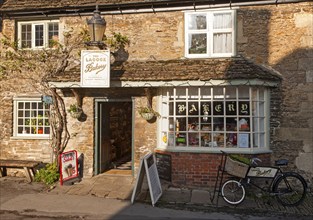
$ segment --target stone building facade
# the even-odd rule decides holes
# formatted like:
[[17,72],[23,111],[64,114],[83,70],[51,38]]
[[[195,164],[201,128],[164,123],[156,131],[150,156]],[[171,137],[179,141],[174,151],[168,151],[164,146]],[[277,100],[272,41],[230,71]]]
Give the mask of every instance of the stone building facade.
[[[119,32],[130,38],[130,45],[126,46],[127,59],[122,62],[111,61],[111,88],[83,88],[79,86],[80,72],[71,73],[69,77],[57,76],[51,78],[52,85],[58,88],[68,106],[76,100],[68,88],[76,88],[83,96],[83,111],[86,116],[85,120],[67,119],[71,136],[67,149],[74,149],[84,155],[84,177],[90,177],[103,172],[99,154],[105,153],[99,144],[110,144],[101,137],[107,135],[97,130],[104,122],[97,120],[102,113],[103,121],[108,115],[121,127],[122,122],[104,109],[118,109],[126,116],[125,107],[118,108],[121,102],[129,103],[132,116],[124,119],[132,126],[131,134],[126,138],[131,139],[129,154],[132,160],[132,175],[136,174],[141,157],[148,152],[171,155],[171,184],[198,187],[206,187],[214,184],[221,156],[220,150],[242,154],[251,157],[260,156],[265,163],[272,163],[279,158],[289,158],[291,168],[303,174],[310,185],[312,184],[313,157],[313,70],[311,65],[313,57],[313,4],[309,1],[294,1],[266,3],[262,1],[249,2],[243,1],[232,1],[231,8],[228,1],[220,1],[216,3],[200,1],[197,9],[188,1],[168,1],[165,6],[163,1],[119,1],[119,7],[115,6],[116,1],[81,1],[75,5],[70,1],[60,3],[44,1],[37,7],[37,1],[26,5],[24,1],[14,1],[6,0],[0,7],[3,22],[1,35],[7,36],[12,40],[18,40],[17,35],[19,22],[46,19],[39,15],[39,9],[44,10],[47,16],[58,21],[60,31],[70,28],[78,29],[86,26],[86,18],[90,18],[97,2],[103,18],[107,21],[106,33]],[[249,145],[229,144],[231,134],[241,135],[241,131],[237,131],[241,117],[237,110],[237,116],[227,113],[225,109],[223,117],[213,112],[210,117],[224,122],[223,126],[210,127],[209,138],[211,143],[204,147],[204,127],[198,128],[200,140],[193,144],[192,133],[180,125],[185,122],[178,112],[173,113],[175,138],[174,148],[169,146],[173,127],[171,115],[166,109],[173,102],[177,109],[179,104],[179,95],[172,101],[168,101],[177,93],[196,90],[202,94],[208,89],[214,92],[223,87],[225,98],[229,86],[234,86],[238,106],[243,103],[240,96],[241,87],[250,87],[249,94],[262,93],[265,87],[269,112],[254,118],[251,111],[260,108],[263,99],[250,100],[249,126],[256,129],[257,119],[265,117],[265,129],[251,132],[241,136],[243,142],[247,137]],[[2,102],[0,116],[0,158],[33,159],[51,163],[52,153],[49,142],[49,137],[14,135],[14,100],[41,96],[27,85],[20,83],[20,79],[1,79],[0,95]],[[232,55],[223,56],[194,57],[186,48],[188,34],[186,30],[186,17],[199,10],[211,16],[212,12],[233,10],[235,23],[233,27],[235,41]],[[162,116],[151,122],[143,119],[136,110],[140,106],[146,105],[147,99],[145,92],[148,87],[153,95],[153,108],[159,111]],[[199,112],[196,126],[200,126],[206,116]],[[236,124],[236,129],[224,127],[230,121]],[[217,134],[224,134],[221,140],[215,140]],[[212,101],[212,112],[216,105],[218,99]],[[121,145],[125,145],[125,138],[118,141]],[[191,121],[197,116],[185,116]],[[252,147],[252,139],[259,144]],[[109,126],[114,127],[114,124],[105,124],[103,128]],[[258,107],[253,107],[254,101],[258,103]],[[186,127],[193,124],[186,121]],[[225,108],[228,101],[224,98]],[[262,138],[264,147],[260,147]],[[108,131],[112,135],[113,128]]]

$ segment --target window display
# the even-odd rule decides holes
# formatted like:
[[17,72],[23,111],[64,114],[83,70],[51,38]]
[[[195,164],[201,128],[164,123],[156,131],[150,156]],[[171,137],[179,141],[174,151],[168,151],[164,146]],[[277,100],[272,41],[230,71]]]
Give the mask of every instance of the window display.
[[177,88],[172,92],[163,91],[162,102],[163,107],[162,118],[163,136],[169,137],[162,140],[167,147],[181,147],[226,148],[240,148],[265,147],[265,134],[264,127],[266,127],[264,114],[266,106],[265,98],[266,90],[262,89],[243,86],[244,87],[229,87],[203,88]]

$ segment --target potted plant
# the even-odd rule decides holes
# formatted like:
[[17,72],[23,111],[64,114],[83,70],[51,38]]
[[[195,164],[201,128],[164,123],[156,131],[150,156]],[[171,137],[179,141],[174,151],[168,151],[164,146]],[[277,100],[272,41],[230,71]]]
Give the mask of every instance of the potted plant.
[[[35,134],[43,134],[43,125],[48,126],[49,126],[49,123],[47,119],[44,119],[42,115],[40,114],[39,113],[37,117],[32,117],[31,119],[27,119],[25,123],[25,125],[29,126],[29,125],[31,126],[33,131],[32,133]],[[26,129],[23,133],[27,133]]]
[[146,120],[150,120],[154,117],[160,117],[160,114],[152,109],[153,108],[145,107],[139,107],[138,110],[138,112],[141,116],[142,117]]
[[82,108],[75,104],[71,104],[69,109],[68,110],[68,111],[73,118],[79,118],[81,116],[82,112]]

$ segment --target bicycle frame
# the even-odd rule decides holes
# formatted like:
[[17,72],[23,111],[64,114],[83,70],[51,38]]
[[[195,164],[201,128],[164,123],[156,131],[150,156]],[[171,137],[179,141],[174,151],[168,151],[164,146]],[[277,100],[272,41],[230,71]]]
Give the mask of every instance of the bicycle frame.
[[[274,192],[273,188],[276,182],[281,175],[284,175],[283,171],[278,167],[270,166],[249,166],[249,169],[244,179],[243,177],[240,182],[243,184],[251,185],[265,192],[271,193],[273,195],[278,194]],[[265,189],[261,187],[257,184],[253,182],[253,179],[269,179],[272,181],[268,184],[270,185]]]
[[[232,205],[237,205],[244,201],[246,193],[245,192],[247,187],[255,187],[266,193],[270,196],[275,196],[282,205],[287,206],[295,206],[300,204],[304,199],[306,194],[307,184],[304,178],[300,174],[293,172],[284,172],[281,168],[281,166],[288,166],[288,160],[282,159],[275,162],[275,166],[242,165],[244,163],[237,162],[232,159],[228,160],[228,154],[222,151],[222,157],[218,171],[214,189],[213,197],[211,197],[212,203],[215,197],[215,192],[218,192],[217,197],[221,195],[226,202]],[[223,183],[224,172],[229,173],[227,174],[234,177],[230,179]],[[261,179],[265,181],[265,185],[256,181],[257,179]],[[252,159],[252,164],[255,164],[255,158]],[[218,205],[218,199],[216,201],[216,205]]]

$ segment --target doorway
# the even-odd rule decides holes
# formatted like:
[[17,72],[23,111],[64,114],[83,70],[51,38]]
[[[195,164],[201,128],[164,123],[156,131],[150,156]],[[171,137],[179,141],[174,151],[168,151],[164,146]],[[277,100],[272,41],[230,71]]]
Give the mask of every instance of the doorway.
[[132,111],[132,104],[131,100],[122,100],[106,100],[102,101],[100,100],[96,101],[95,134],[96,141],[95,152],[95,175],[102,173],[111,174],[132,175]]

